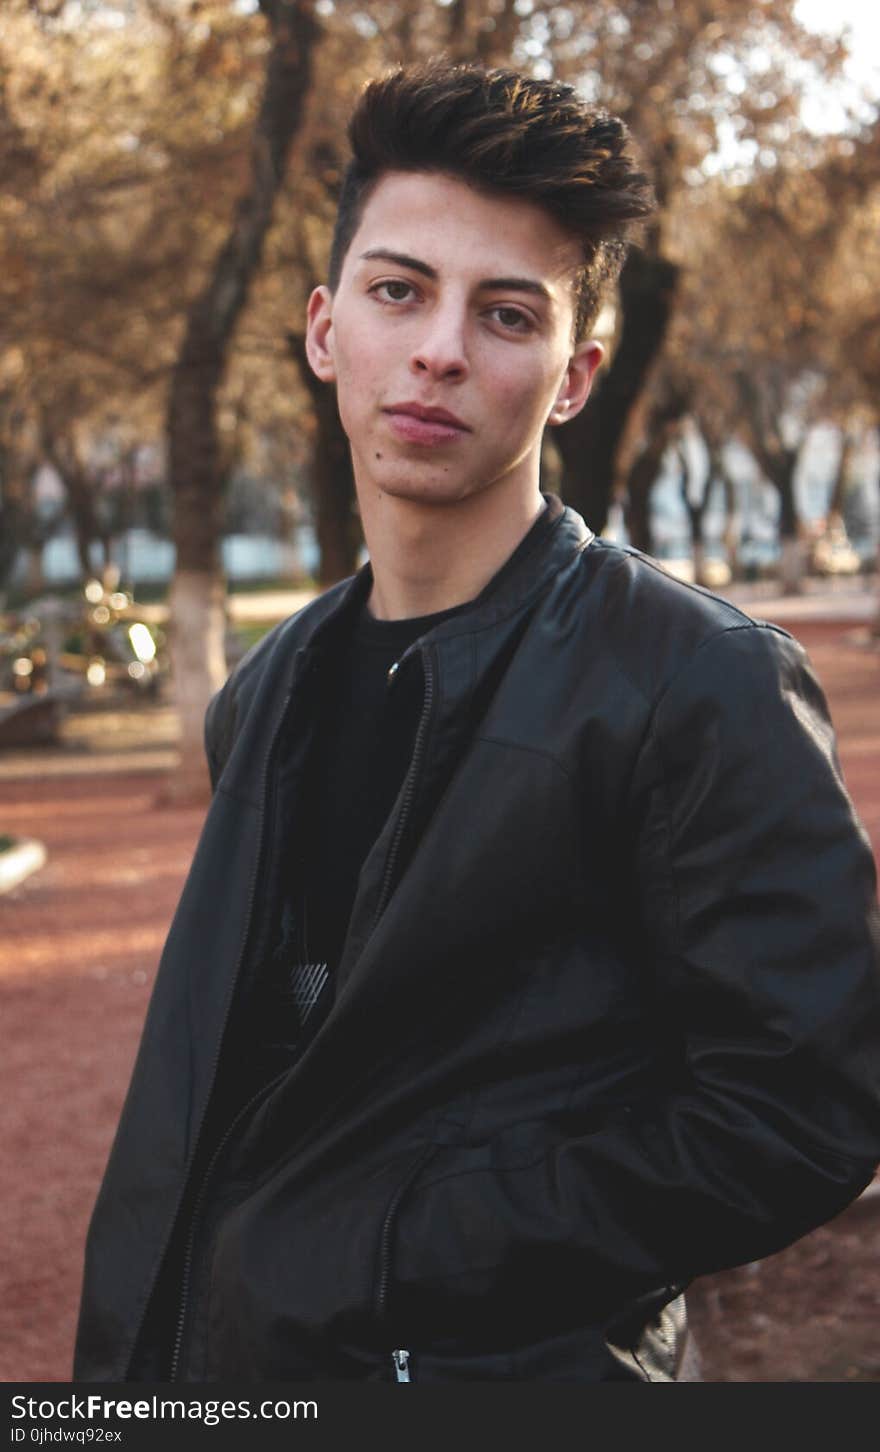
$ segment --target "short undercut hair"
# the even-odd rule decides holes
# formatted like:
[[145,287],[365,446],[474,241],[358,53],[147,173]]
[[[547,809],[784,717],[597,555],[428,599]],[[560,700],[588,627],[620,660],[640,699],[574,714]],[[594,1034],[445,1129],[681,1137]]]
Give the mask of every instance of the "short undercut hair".
[[618,118],[581,100],[571,85],[528,77],[514,70],[438,60],[399,68],[365,86],[347,127],[352,156],[343,180],[329,263],[329,286],[335,292],[347,253],[373,189],[386,172],[438,172],[463,181],[488,194],[521,197],[541,206],[581,244],[584,264],[577,278],[575,336],[578,341],[586,335],[600,308],[604,292],[617,279],[633,236],[633,225],[655,210],[651,185],[637,164],[626,125]]

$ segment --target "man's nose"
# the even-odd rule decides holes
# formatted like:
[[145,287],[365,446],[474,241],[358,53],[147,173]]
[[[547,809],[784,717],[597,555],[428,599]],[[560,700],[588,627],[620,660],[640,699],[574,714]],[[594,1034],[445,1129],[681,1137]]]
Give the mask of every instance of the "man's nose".
[[411,358],[411,365],[414,372],[428,374],[437,379],[456,380],[464,378],[469,370],[466,341],[466,316],[461,308],[452,305],[433,309],[426,319],[422,332]]

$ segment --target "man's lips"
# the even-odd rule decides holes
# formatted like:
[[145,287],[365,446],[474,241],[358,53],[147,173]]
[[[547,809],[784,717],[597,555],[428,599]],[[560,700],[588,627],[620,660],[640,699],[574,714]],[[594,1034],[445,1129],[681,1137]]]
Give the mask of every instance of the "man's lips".
[[424,405],[414,402],[405,402],[391,405],[384,410],[389,413],[404,414],[428,422],[444,423],[462,429],[466,429],[467,425],[451,412],[442,408]]
[[403,439],[410,442],[430,444],[444,443],[461,436],[470,430],[469,426],[448,410],[411,402],[404,402],[386,407],[383,411],[389,419],[392,429]]

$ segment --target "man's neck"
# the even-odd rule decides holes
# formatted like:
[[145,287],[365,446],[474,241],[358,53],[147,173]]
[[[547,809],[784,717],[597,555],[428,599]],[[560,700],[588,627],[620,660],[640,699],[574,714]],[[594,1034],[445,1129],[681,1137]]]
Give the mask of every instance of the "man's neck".
[[390,620],[429,615],[465,603],[475,598],[515,550],[544,508],[544,501],[537,486],[533,494],[513,499],[499,498],[490,490],[450,505],[430,505],[383,495],[361,503],[361,517],[373,574],[373,588],[367,605],[374,618]]

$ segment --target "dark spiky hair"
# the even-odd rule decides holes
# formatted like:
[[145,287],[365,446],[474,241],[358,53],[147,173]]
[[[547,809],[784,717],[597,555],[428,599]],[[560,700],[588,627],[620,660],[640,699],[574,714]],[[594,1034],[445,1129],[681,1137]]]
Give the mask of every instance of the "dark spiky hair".
[[330,257],[329,284],[336,289],[344,260],[374,186],[387,171],[434,172],[460,179],[485,193],[521,197],[542,206],[581,245],[584,262],[578,280],[576,336],[582,339],[598,313],[604,290],[619,274],[632,234],[632,224],[653,212],[653,195],[647,178],[638,168],[623,121],[582,101],[570,85],[530,77],[515,71],[439,60],[400,68],[366,85],[347,128],[353,155],[343,181]]

